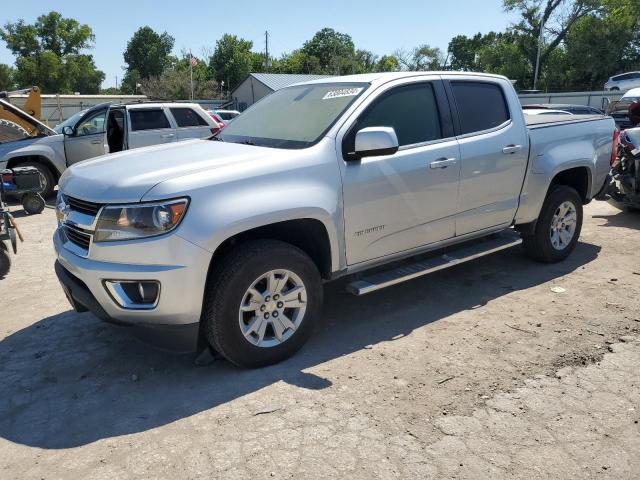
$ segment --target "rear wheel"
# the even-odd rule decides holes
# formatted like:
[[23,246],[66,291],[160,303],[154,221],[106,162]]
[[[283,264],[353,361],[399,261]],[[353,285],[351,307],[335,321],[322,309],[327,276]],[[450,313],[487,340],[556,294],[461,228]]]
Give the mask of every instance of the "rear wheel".
[[533,234],[523,235],[523,243],[527,254],[536,260],[547,263],[554,263],[565,259],[574,249],[578,240],[581,230],[583,218],[582,201],[577,191],[570,187],[562,185],[553,185],[550,190],[545,200]]
[[245,367],[260,367],[278,362],[294,354],[307,340],[312,332],[321,308],[323,292],[320,275],[314,263],[302,250],[283,242],[273,240],[250,241],[241,245],[224,257],[219,264],[212,266],[215,270],[207,289],[203,320],[207,339],[213,348],[234,364]]

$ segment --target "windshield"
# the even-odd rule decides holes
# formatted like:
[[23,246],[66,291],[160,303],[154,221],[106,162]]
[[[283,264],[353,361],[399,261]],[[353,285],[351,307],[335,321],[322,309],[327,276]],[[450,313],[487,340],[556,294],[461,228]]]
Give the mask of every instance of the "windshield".
[[79,120],[88,110],[86,109],[76,113],[66,120],[59,124],[55,127],[53,129],[56,133],[61,134],[64,127],[69,126],[73,127]]
[[339,117],[369,85],[364,83],[333,83],[329,84],[310,84],[290,87],[274,92],[237,117],[230,123],[214,138],[227,142],[253,144],[262,146],[295,149],[311,146],[321,138]]

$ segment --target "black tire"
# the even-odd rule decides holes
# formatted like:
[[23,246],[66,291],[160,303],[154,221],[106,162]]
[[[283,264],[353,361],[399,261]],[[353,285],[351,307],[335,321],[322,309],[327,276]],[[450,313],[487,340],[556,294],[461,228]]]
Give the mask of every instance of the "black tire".
[[44,210],[45,206],[45,202],[41,195],[36,193],[30,193],[24,195],[21,200],[21,203],[25,212],[31,215],[36,214],[40,214]]
[[1,143],[24,139],[30,135],[23,127],[16,123],[9,120],[4,119],[0,119],[0,141]]
[[26,161],[18,164],[15,166],[24,167],[32,167],[37,169],[40,173],[43,185],[43,189],[40,191],[40,195],[46,200],[48,198],[52,196],[56,182],[53,174],[50,169],[46,166],[38,162],[32,161]]
[[[212,266],[214,271],[206,287],[204,309],[202,319],[207,340],[213,348],[231,362],[242,367],[256,368],[279,362],[291,356],[303,346],[312,333],[321,310],[323,295],[321,277],[315,264],[305,252],[289,244],[274,240],[257,240],[242,244],[223,257],[220,262]],[[302,281],[306,290],[306,311],[298,327],[287,340],[277,345],[268,347],[256,346],[246,339],[241,330],[239,320],[239,310],[245,294],[254,281],[267,272],[284,268],[296,274]]]
[[[571,187],[560,185],[552,185],[543,204],[539,217],[536,223],[535,232],[529,235],[523,235],[523,243],[525,250],[530,257],[538,261],[546,263],[555,263],[564,260],[574,250],[580,235],[583,219],[582,199],[576,190]],[[567,245],[560,250],[555,248],[552,244],[550,235],[553,217],[560,206],[567,201],[572,203],[576,210],[576,225],[573,237]]]
[[0,279],[3,279],[8,273],[10,269],[11,265],[11,260],[9,256],[8,249],[4,241],[0,241]]

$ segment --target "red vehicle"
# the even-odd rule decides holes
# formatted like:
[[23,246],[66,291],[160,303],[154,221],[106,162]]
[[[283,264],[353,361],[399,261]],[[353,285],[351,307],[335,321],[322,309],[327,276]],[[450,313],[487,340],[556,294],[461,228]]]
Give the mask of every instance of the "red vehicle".
[[619,208],[629,207],[635,209],[640,209],[640,127],[640,102],[633,102],[628,108],[628,118],[631,127],[624,130],[616,130],[614,134],[614,148],[611,161],[610,181],[598,199],[607,200],[613,205]]
[[220,118],[218,114],[213,110],[207,110],[207,112],[218,125],[218,129],[212,129],[212,133],[216,134],[217,133],[225,127],[225,124],[222,118]]

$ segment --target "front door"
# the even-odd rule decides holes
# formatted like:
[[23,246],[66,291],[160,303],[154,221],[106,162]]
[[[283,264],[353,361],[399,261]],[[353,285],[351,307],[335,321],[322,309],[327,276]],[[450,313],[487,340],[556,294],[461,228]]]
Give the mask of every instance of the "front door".
[[87,159],[96,157],[106,153],[106,118],[109,109],[107,105],[102,107],[89,110],[79,121],[74,127],[74,133],[71,135],[65,135],[64,144],[67,163],[68,166],[74,163]]
[[[363,106],[358,118],[349,128],[342,141],[343,157],[342,169],[343,181],[345,237],[347,263],[351,265],[411,249],[453,237],[455,233],[455,222],[460,166],[458,145],[451,126],[449,108],[441,82],[437,80],[418,83],[414,80],[390,86],[367,106]],[[360,128],[375,127],[393,127],[398,137],[400,150],[392,155],[364,158],[358,161],[350,160],[348,153],[353,151],[355,134]]]

